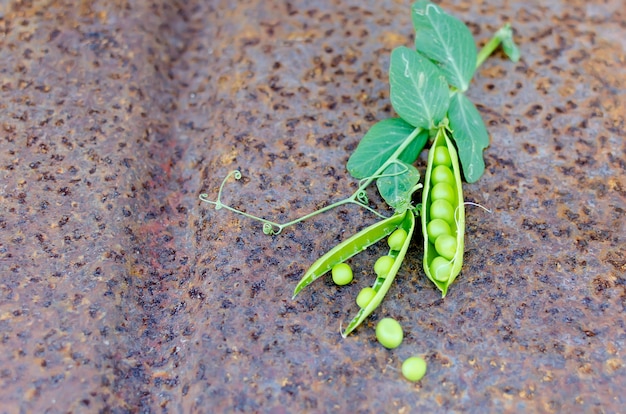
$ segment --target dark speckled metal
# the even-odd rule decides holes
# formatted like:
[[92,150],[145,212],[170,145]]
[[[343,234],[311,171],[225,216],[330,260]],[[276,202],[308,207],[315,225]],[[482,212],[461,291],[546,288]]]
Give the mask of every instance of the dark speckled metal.
[[[471,412],[613,413],[626,406],[626,224],[626,64],[626,18],[623,1],[443,1],[443,7],[467,22],[481,44],[503,23],[512,21],[524,58],[513,64],[498,52],[478,72],[469,93],[481,111],[491,135],[486,174],[478,183],[465,186],[466,198],[492,210],[468,207],[465,267],[444,301],[422,273],[422,244],[416,241],[383,305],[345,341],[338,333],[356,311],[354,297],[373,277],[372,264],[385,247],[373,247],[350,261],[357,277],[351,286],[338,288],[325,278],[290,300],[298,278],[319,255],[375,219],[370,213],[346,206],[270,237],[263,235],[260,224],[197,201],[201,191],[215,197],[222,178],[233,169],[242,169],[243,180],[226,185],[223,201],[277,221],[286,221],[349,195],[357,186],[344,169],[348,157],[370,125],[393,114],[388,98],[387,67],[392,47],[412,44],[409,2],[379,1],[50,1],[6,1],[0,3],[0,413],[116,413]],[[405,343],[394,351],[375,342],[373,324],[384,315],[399,319],[406,331]],[[427,376],[417,385],[400,378],[400,361],[413,354],[424,356],[429,364]],[[373,206],[386,208],[372,190]]]

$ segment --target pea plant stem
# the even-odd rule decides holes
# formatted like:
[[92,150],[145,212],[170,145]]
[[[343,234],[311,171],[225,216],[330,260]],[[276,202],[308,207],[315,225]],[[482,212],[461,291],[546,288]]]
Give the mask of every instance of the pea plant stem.
[[370,207],[359,201],[359,197],[376,178],[382,175],[387,167],[396,161],[402,153],[413,141],[421,131],[421,128],[416,128],[404,141],[380,168],[370,177],[364,180],[356,191],[349,197],[329,205],[304,216],[283,224],[277,225],[277,227],[281,229],[295,224],[342,205],[350,203],[354,203],[370,211],[380,217],[385,217]]
[[358,189],[349,197],[331,204],[306,215],[285,223],[277,223],[242,211],[222,203],[221,198],[224,185],[227,179],[232,175],[236,179],[240,179],[242,174],[238,171],[234,171],[227,175],[220,187],[216,201],[209,200],[207,194],[201,194],[199,199],[214,205],[217,210],[224,208],[228,210],[242,215],[249,218],[264,223],[264,234],[278,234],[285,228],[293,225],[340,206],[351,203],[356,204],[365,209],[382,218],[387,218],[369,206],[362,200],[367,198],[363,196],[370,184],[384,173],[385,169],[398,160],[403,151],[412,143],[421,131],[421,128],[416,128],[402,143],[379,169],[370,177],[362,181]]
[[477,56],[476,68],[480,67],[484,62],[497,48],[501,44],[502,40],[502,34],[503,30],[510,30],[510,26],[507,22],[502,28],[497,31],[487,44],[486,43],[479,52]]
[[397,160],[404,150],[409,146],[422,130],[421,128],[416,128],[405,140],[388,159],[372,176],[368,178],[363,182],[359,188],[353,195],[354,198],[358,193],[363,191],[377,178],[383,173],[388,166],[397,161]]

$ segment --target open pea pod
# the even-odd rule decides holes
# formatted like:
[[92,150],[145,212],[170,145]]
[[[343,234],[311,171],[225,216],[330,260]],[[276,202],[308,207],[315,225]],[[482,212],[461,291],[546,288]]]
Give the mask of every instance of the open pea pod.
[[294,291],[293,298],[304,288],[332,269],[336,264],[341,263],[392,233],[403,221],[408,212],[403,212],[380,221],[366,228],[339,244],[315,261],[307,271],[299,282]]
[[441,127],[438,132],[429,152],[423,195],[421,218],[424,242],[424,256],[423,265],[426,276],[441,290],[443,298],[447,293],[448,289],[460,272],[463,264],[465,220],[462,186],[458,156],[457,152],[444,127]]
[[406,231],[407,235],[400,250],[390,250],[388,255],[394,258],[394,262],[391,268],[385,277],[378,277],[372,287],[376,291],[375,295],[366,307],[360,309],[356,316],[352,320],[342,334],[344,338],[361,324],[380,304],[384,298],[401,266],[411,241],[415,226],[415,218],[413,210],[408,210],[402,215],[403,219],[397,228],[402,228]]

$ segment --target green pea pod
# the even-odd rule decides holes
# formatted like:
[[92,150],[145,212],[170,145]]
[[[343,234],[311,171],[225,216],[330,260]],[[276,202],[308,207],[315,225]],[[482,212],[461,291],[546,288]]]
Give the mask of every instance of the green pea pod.
[[[448,136],[445,129],[441,127],[429,152],[423,197],[421,218],[424,242],[424,255],[423,266],[426,274],[442,293],[443,298],[447,293],[448,289],[460,272],[463,263],[465,220],[461,178],[457,151]],[[444,191],[433,191],[434,186],[442,182],[440,189],[452,187],[452,193]],[[444,156],[447,152],[448,157]]]
[[293,299],[304,288],[332,269],[336,264],[341,263],[392,233],[409,213],[403,212],[380,221],[366,228],[339,244],[315,261],[307,271],[294,290]]
[[403,219],[399,226],[406,231],[407,236],[400,250],[390,250],[388,255],[394,258],[394,262],[388,273],[383,277],[378,277],[372,287],[376,291],[375,295],[366,307],[360,309],[356,316],[352,320],[342,334],[344,338],[355,329],[379,306],[389,289],[395,277],[401,266],[410,244],[415,226],[415,218],[413,210],[409,210],[402,215]]

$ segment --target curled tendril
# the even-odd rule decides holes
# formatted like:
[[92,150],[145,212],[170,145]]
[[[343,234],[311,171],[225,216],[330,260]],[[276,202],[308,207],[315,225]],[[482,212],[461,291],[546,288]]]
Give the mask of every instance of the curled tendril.
[[358,201],[359,202],[365,205],[367,205],[369,204],[369,200],[367,194],[365,190],[360,190],[355,194]]
[[276,235],[280,234],[282,230],[282,226],[278,225],[274,224],[276,223],[265,222],[263,225],[263,233],[267,235]]
[[204,202],[214,205],[216,210],[225,209],[263,223],[263,233],[267,235],[277,235],[281,233],[283,229],[312,217],[321,213],[345,204],[354,203],[366,209],[381,218],[388,218],[369,207],[369,200],[365,188],[373,179],[386,176],[394,176],[404,173],[405,171],[384,175],[377,175],[361,180],[360,188],[351,196],[308,214],[294,220],[281,224],[250,214],[228,205],[222,202],[222,195],[225,184],[231,176],[238,180],[243,177],[239,170],[233,170],[224,178],[219,188],[217,198],[215,201],[208,199],[208,194],[204,193],[199,195],[199,199]]
[[223,179],[218,192],[217,201],[210,200],[208,194],[204,193],[199,195],[199,199],[204,202],[214,205],[216,210],[219,210],[223,208],[233,212],[263,223],[263,233],[267,235],[275,235],[279,234],[284,226],[253,215],[240,210],[223,203],[221,198],[225,184],[230,177],[234,177],[236,180],[240,180],[243,176],[239,170],[233,170]]
[[203,193],[199,195],[200,200],[208,203],[214,205],[216,210],[220,210],[221,208],[226,207],[221,200],[223,189],[227,180],[232,176],[237,180],[241,179],[242,175],[239,170],[233,170],[223,179],[218,192],[217,200],[215,201],[210,200],[207,193]]

